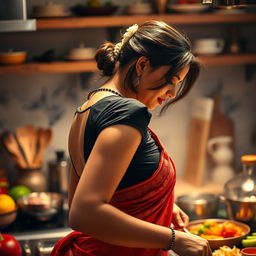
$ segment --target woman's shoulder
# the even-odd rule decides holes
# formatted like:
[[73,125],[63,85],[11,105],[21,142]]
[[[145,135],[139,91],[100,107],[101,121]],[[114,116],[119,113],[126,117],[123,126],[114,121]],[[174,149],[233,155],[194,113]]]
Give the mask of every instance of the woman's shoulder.
[[112,95],[114,96],[108,96],[100,100],[95,104],[92,106],[91,111],[94,120],[114,120],[118,121],[123,120],[139,120],[136,122],[142,122],[142,121],[148,124],[151,118],[151,113],[149,112],[147,107],[142,103],[135,99],[129,98],[119,97]]
[[118,97],[114,95],[112,96],[108,96],[102,99],[96,103],[93,107],[95,109],[100,109],[103,111],[118,111],[118,110],[123,112],[123,111],[132,113],[135,112],[141,112],[150,116],[151,116],[150,112],[149,112],[147,107],[144,104],[137,100],[132,98]]

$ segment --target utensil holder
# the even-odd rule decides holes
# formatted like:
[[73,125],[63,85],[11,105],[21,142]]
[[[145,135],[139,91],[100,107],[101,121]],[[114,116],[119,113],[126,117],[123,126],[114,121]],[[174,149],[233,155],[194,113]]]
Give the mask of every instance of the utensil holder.
[[19,169],[18,172],[18,176],[16,182],[17,185],[22,185],[26,186],[31,189],[32,192],[43,192],[47,191],[47,181],[45,176],[43,173],[41,168],[27,168],[23,169]]

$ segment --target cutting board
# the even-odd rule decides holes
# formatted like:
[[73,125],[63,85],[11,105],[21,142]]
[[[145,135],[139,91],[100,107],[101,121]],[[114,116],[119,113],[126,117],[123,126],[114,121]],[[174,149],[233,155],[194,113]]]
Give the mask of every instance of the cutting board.
[[207,140],[208,142],[210,128],[214,103],[213,99],[209,98],[198,98],[193,101],[192,106],[192,112],[189,127],[188,137],[187,152],[184,173],[184,180],[194,185],[198,186],[202,185],[204,179],[206,162],[207,152]]

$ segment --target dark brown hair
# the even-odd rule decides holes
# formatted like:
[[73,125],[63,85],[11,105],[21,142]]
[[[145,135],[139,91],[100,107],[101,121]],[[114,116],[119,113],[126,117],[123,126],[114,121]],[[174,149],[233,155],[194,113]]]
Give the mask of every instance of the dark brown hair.
[[[152,20],[146,22],[139,26],[138,30],[136,32],[122,47],[117,57],[114,52],[115,44],[108,42],[103,43],[98,49],[95,56],[96,61],[99,69],[102,70],[104,76],[113,76],[117,60],[120,62],[119,68],[121,68],[134,61],[135,61],[128,71],[125,80],[125,88],[136,92],[136,88],[132,82],[136,76],[135,69],[136,60],[143,55],[148,58],[152,67],[157,68],[164,65],[169,65],[170,69],[166,75],[167,82],[178,72],[188,65],[190,66],[189,71],[174,99],[168,101],[164,106],[161,111],[162,112],[167,109],[168,106],[186,96],[195,82],[199,74],[200,66],[191,52],[191,47],[189,39],[183,34],[173,27],[170,26],[164,22]],[[152,90],[159,89],[157,88],[152,88]]]

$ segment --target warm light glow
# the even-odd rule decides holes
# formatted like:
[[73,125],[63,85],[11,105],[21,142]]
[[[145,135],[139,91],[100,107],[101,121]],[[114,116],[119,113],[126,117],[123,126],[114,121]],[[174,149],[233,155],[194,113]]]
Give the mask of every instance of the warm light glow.
[[252,179],[248,179],[242,186],[243,191],[248,192],[252,191],[254,189],[255,183]]

